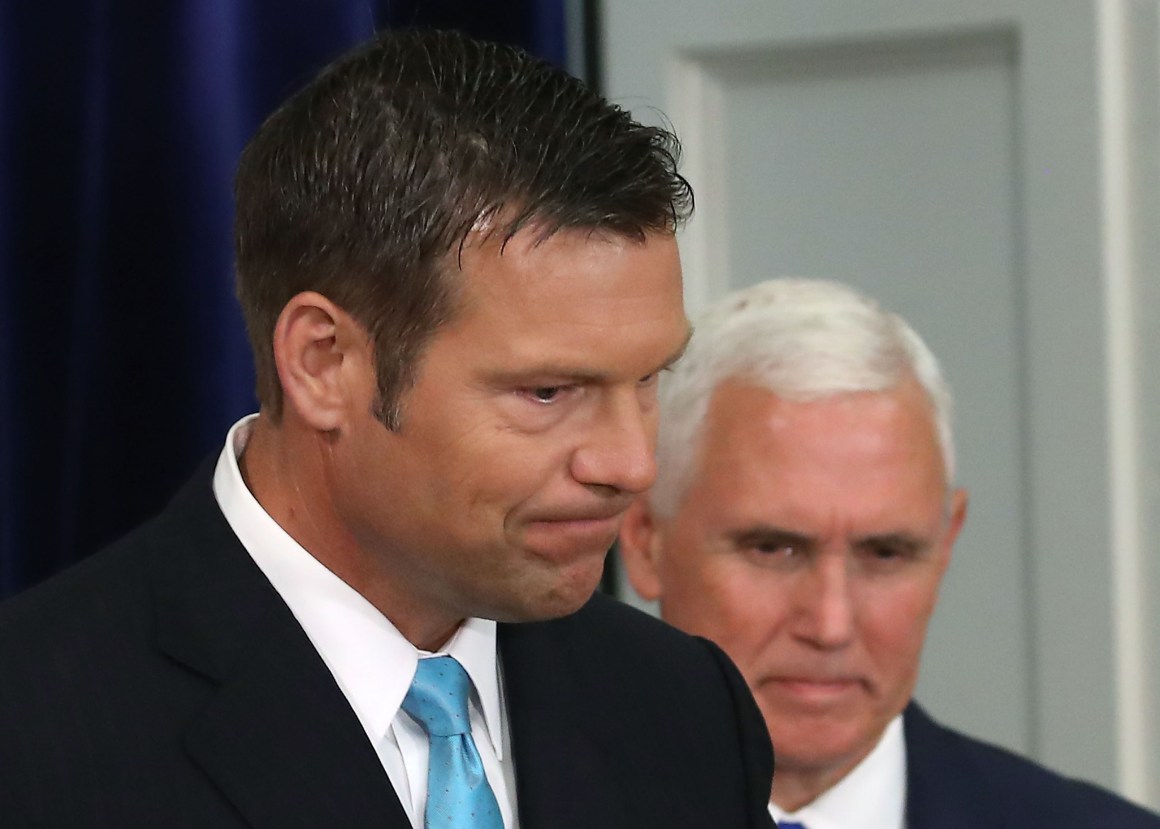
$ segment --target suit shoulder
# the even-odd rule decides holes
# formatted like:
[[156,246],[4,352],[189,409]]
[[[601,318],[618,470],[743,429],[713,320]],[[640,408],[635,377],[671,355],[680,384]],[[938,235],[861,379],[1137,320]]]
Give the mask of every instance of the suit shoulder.
[[585,736],[615,760],[619,775],[636,781],[634,803],[646,825],[769,827],[768,800],[773,767],[768,731],[740,673],[715,644],[681,632],[658,619],[599,593],[576,613],[556,620],[499,626],[500,646],[511,707],[524,713],[535,711],[581,723]]
[[677,663],[680,670],[689,670],[688,661],[710,664],[706,659],[707,652],[717,649],[705,640],[689,635],[646,613],[601,593],[597,593],[575,614],[543,624],[555,627],[560,636],[575,640],[583,647],[598,650],[608,658],[642,659],[642,654],[661,665]]
[[913,755],[908,764],[912,778],[936,773],[957,776],[957,782],[939,781],[930,785],[961,787],[962,796],[1025,815],[1027,819],[1043,818],[1045,810],[1056,816],[1056,826],[1090,827],[1115,826],[1119,829],[1160,829],[1160,817],[1093,783],[1067,777],[1002,747],[968,736],[936,723],[913,704],[905,714],[907,751]]
[[139,589],[142,558],[149,546],[150,524],[146,524],[119,540],[24,592],[0,604],[0,642],[34,628],[41,634],[51,631],[54,624],[73,619],[82,624],[90,624],[104,612],[122,606],[123,591]]
[[738,696],[753,704],[737,669],[714,643],[685,633],[652,616],[598,592],[577,613],[549,621],[504,625],[500,629],[501,651],[559,665],[578,677],[587,677],[600,684],[605,695],[637,695],[657,701],[673,692],[682,707],[690,704],[690,692],[703,706],[715,706],[719,712],[735,706]]
[[76,690],[105,680],[105,663],[134,664],[151,648],[150,592],[145,561],[149,546],[146,533],[134,533],[0,606],[0,674],[5,677],[0,693],[5,705],[23,708],[34,704],[64,706],[70,701],[84,698]]
[[204,471],[180,492],[163,512],[140,525],[118,540],[34,587],[0,604],[0,654],[5,653],[5,642],[32,632],[39,640],[58,628],[97,627],[125,617],[141,606],[140,600],[148,590],[148,576],[151,563],[195,532],[205,533],[205,527],[213,523],[205,519],[216,508],[207,475]]

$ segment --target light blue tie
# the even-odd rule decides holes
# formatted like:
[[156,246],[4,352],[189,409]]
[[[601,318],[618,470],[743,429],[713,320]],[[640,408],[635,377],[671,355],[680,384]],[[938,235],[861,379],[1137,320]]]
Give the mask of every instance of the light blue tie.
[[503,821],[496,798],[486,778],[479,753],[472,737],[468,704],[471,682],[462,666],[450,655],[419,660],[415,677],[401,707],[420,724],[427,733],[430,745],[425,826],[429,829],[503,829]]

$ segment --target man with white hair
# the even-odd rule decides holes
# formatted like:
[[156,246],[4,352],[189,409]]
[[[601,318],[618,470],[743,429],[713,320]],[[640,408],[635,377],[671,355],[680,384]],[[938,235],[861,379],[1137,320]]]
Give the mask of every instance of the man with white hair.
[[740,667],[762,710],[778,757],[770,808],[784,829],[950,829],[954,827],[1160,827],[1160,819],[1090,784],[1065,779],[1013,754],[953,732],[935,722],[911,701],[926,629],[967,508],[967,492],[955,486],[950,393],[934,355],[906,322],[845,285],[824,281],[772,280],[729,296],[698,323],[687,354],[662,383],[657,482],[630,510],[621,530],[621,550],[630,579],[644,599],[659,600],[662,617],[682,629],[717,641]]

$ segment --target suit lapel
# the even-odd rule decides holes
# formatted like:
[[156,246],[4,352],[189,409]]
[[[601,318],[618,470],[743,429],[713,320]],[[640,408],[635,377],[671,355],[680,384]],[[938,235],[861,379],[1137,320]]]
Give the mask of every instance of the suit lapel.
[[499,643],[516,776],[520,829],[628,829],[630,825],[621,789],[615,777],[615,760],[599,739],[607,721],[599,710],[600,694],[579,670],[578,660],[561,658],[568,650],[567,643],[553,636],[556,622],[499,625]]
[[226,682],[203,714],[187,731],[186,744],[190,754],[255,827],[407,827],[411,826],[365,734],[329,675],[317,670],[305,669],[302,661],[286,653],[260,657],[249,669]]
[[292,614],[235,538],[213,500],[208,475],[199,475],[178,497],[162,520],[172,524],[173,545],[156,557],[153,575],[158,645],[162,652],[215,683],[203,712],[189,726],[184,739],[189,754],[255,829],[332,826],[410,829],[410,823],[356,715]]

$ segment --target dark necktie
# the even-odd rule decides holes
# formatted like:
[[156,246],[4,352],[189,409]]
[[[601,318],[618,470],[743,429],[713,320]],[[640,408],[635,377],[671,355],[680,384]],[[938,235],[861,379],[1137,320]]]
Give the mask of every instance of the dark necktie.
[[422,726],[429,739],[428,786],[424,825],[429,829],[503,829],[503,822],[496,798],[486,778],[479,753],[471,734],[468,700],[471,686],[470,680],[462,666],[449,655],[419,660],[415,677],[401,707]]

